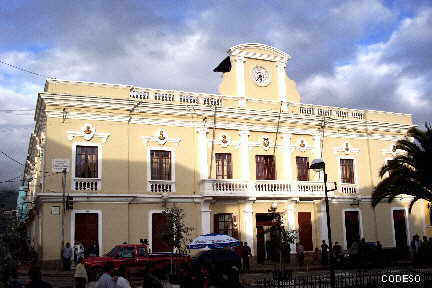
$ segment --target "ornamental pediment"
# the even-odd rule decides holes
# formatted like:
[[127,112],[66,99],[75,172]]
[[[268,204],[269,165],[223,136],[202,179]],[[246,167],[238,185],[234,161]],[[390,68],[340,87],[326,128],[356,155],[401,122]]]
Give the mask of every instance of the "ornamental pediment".
[[91,124],[87,123],[83,125],[79,131],[68,130],[67,132],[67,136],[68,140],[72,141],[75,137],[81,137],[85,140],[89,141],[93,139],[94,138],[100,138],[103,143],[107,143],[106,142],[111,133],[108,133],[96,132],[96,128]]
[[176,144],[177,147],[180,142],[181,142],[181,138],[173,138],[169,137],[168,132],[163,129],[160,129],[156,130],[153,136],[140,136],[143,141],[144,145],[148,145],[150,141],[151,142],[155,142],[159,144],[160,145],[164,145],[167,143],[172,143]]

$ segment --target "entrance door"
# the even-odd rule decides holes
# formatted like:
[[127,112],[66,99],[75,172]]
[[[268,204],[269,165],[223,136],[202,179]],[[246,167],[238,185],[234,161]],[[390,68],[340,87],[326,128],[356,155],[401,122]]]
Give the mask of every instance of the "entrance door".
[[395,234],[394,236],[395,238],[396,247],[402,249],[402,248],[406,248],[407,244],[407,234],[406,219],[405,210],[403,209],[399,209],[397,210],[393,210],[393,222]]
[[[272,215],[268,213],[257,213],[256,216],[257,241],[257,263],[264,263],[265,259],[272,259],[272,261],[277,261],[278,257],[278,251],[276,245],[271,241],[276,239],[274,234],[269,231],[274,224]],[[269,246],[269,243],[266,243],[267,240],[273,243]],[[269,249],[270,246],[274,248]]]
[[[99,239],[98,238],[98,213],[76,213],[75,216],[75,241],[83,244],[86,255],[90,250],[94,243],[98,244]],[[75,243],[71,243],[72,245]]]
[[360,231],[359,212],[357,211],[345,211],[345,224],[346,238],[347,248],[349,249],[354,241],[359,240],[360,240]]
[[166,221],[166,217],[161,213],[153,213],[152,216],[152,252],[170,252],[171,250],[168,244],[164,239],[163,241],[163,233],[165,230],[167,226]]
[[305,251],[313,251],[312,232],[311,212],[298,212],[298,218],[299,236],[299,240],[300,242],[303,246]]

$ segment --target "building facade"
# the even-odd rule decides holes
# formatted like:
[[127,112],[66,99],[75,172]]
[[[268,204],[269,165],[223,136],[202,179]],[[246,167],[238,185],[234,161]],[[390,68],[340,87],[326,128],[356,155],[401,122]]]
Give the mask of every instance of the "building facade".
[[[371,206],[371,192],[379,180],[378,169],[399,152],[393,146],[413,124],[410,115],[397,113],[302,104],[295,82],[286,76],[286,66],[290,56],[276,48],[261,44],[242,44],[230,48],[218,94],[198,93],[107,84],[48,79],[43,92],[39,93],[35,118],[35,129],[30,140],[26,177],[29,181],[28,201],[32,201],[32,216],[29,225],[32,243],[46,262],[58,259],[63,236],[64,242],[98,243],[100,254],[123,242],[136,243],[142,238],[148,238],[153,251],[164,251],[166,247],[160,237],[163,205],[175,205],[185,210],[187,224],[194,228],[192,236],[213,232],[228,234],[249,243],[259,260],[265,258],[265,242],[270,236],[262,232],[272,224],[267,211],[273,205],[282,216],[287,226],[298,231],[299,241],[310,251],[328,237],[325,213],[323,175],[307,168],[314,158],[324,158],[328,175],[329,188],[338,187],[330,195],[330,210],[333,239],[347,248],[358,237],[371,241],[380,241],[385,248],[406,244],[413,234],[423,235],[425,228],[425,203],[416,204],[411,215],[407,210],[410,198],[402,197],[391,203],[381,203],[375,210]],[[72,197],[73,209],[62,212],[64,195]],[[62,171],[67,168],[64,185]]]

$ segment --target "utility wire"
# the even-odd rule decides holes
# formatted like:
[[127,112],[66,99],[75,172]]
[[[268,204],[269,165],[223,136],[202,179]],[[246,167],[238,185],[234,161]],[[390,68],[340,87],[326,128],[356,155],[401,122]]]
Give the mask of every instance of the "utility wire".
[[277,125],[275,137],[275,140],[273,152],[273,157],[275,154],[277,143],[278,137],[280,125],[280,121],[282,110],[283,101],[281,101],[280,105],[280,109],[279,111]]
[[26,166],[22,163],[13,158],[4,152],[2,151],[0,151],[1,155],[2,154],[7,158],[15,162],[20,165],[24,166],[24,167]]
[[46,78],[54,78],[55,80],[55,77],[51,77],[40,73],[34,72],[24,68],[8,63],[2,60],[0,60],[0,64],[3,64],[10,67],[11,68],[18,70],[22,72],[24,72],[40,77],[45,79]]

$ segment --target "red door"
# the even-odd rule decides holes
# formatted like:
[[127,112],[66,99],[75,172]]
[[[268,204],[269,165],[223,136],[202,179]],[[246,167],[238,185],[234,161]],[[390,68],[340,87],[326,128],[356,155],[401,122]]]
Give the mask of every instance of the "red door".
[[171,252],[171,247],[170,249],[168,242],[167,244],[165,240],[163,240],[163,234],[166,229],[167,226],[166,221],[166,217],[161,213],[153,213],[152,216],[152,252]]
[[349,249],[354,241],[359,241],[360,239],[360,231],[359,212],[357,211],[345,211],[345,224],[346,236],[347,248]]
[[313,251],[312,230],[311,213],[309,212],[298,212],[298,218],[299,236],[299,240],[300,242],[303,246],[305,251]]
[[405,210],[399,209],[401,210],[393,210],[393,218],[395,235],[395,239],[396,247],[399,248],[406,248],[407,244],[407,236],[406,221]]
[[[95,242],[98,244],[98,213],[77,213],[75,216],[75,241],[83,244],[86,252],[87,253]],[[72,245],[75,243],[71,243]]]

